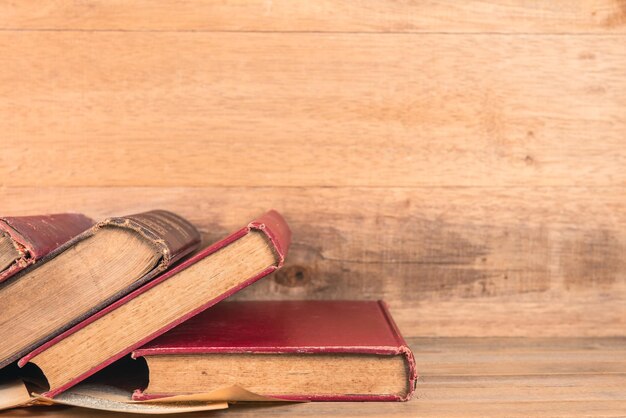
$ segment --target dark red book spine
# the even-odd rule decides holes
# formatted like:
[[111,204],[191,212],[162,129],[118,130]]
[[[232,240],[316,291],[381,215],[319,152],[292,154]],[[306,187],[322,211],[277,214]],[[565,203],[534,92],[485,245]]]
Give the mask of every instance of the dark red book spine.
[[6,269],[0,272],[0,282],[4,281],[47,255],[57,248],[64,244],[91,227],[94,223],[91,219],[81,214],[53,214],[51,215],[8,217],[0,218],[0,231],[8,235],[13,241],[20,255],[19,259]]

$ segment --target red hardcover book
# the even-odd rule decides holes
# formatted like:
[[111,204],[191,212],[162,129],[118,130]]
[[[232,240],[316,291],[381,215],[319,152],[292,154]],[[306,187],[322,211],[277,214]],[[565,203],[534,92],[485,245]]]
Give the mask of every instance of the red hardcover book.
[[50,386],[44,396],[52,397],[64,391],[132,351],[236,292],[278,269],[283,263],[290,241],[291,233],[284,219],[275,211],[270,211],[233,234],[203,250],[48,342],[17,362],[20,367],[29,362],[36,364],[44,374]]
[[33,216],[7,217],[0,218],[0,282],[4,281],[50,253],[54,250],[92,226],[94,221],[81,214],[66,214],[57,214]]
[[334,401],[371,401],[408,400],[413,394],[417,377],[413,355],[397,328],[385,304],[380,301],[246,301],[222,303],[181,325],[133,352],[133,356],[146,358],[150,375],[148,387],[135,392],[134,399],[141,400],[192,393],[206,393],[233,385],[238,385],[261,395],[292,400]]

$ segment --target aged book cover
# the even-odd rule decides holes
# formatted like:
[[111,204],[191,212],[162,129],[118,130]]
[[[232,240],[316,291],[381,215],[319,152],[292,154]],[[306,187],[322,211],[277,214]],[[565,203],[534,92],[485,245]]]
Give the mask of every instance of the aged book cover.
[[196,254],[158,277],[40,347],[20,360],[18,364],[23,367],[29,361],[38,366],[48,380],[49,390],[42,395],[52,397],[64,391],[132,351],[229,296],[276,270],[282,266],[290,243],[291,232],[281,215],[274,211],[270,211],[245,227]]
[[37,261],[71,239],[93,226],[93,221],[82,214],[75,214],[65,213],[58,214],[30,216],[8,217],[0,217],[0,282],[4,281]]
[[51,252],[29,267],[0,284],[0,298],[2,305],[0,312],[0,368],[19,358],[84,319],[145,283],[197,248],[200,243],[200,234],[193,225],[178,215],[165,211],[157,210],[124,217],[109,218],[97,224]]
[[243,301],[222,303],[177,327],[133,352],[133,358],[146,358],[149,371],[148,387],[135,392],[134,398],[140,400],[176,395],[208,392],[235,385],[264,396],[293,400],[334,401],[380,401],[409,399],[414,391],[417,377],[413,355],[397,328],[385,304],[381,301]]

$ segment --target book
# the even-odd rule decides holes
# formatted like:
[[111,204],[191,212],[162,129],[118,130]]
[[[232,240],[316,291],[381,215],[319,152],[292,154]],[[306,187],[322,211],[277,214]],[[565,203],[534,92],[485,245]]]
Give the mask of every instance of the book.
[[407,401],[413,394],[417,377],[414,356],[399,332],[385,304],[380,301],[242,301],[222,303],[193,318],[133,352],[132,357],[146,359],[149,372],[148,387],[134,392],[134,400],[145,400],[177,395],[210,392],[235,385],[263,396],[291,400],[332,401]]
[[94,222],[89,218],[81,214],[63,213],[59,214],[11,217],[0,217],[0,282],[4,281],[32,264],[63,244],[92,226]]
[[18,362],[20,368],[29,362],[37,365],[49,383],[49,389],[41,395],[47,397],[54,397],[144,344],[222,300],[274,271],[283,265],[290,241],[291,233],[282,216],[275,211],[270,211],[243,228],[189,258],[158,277],[36,349]]
[[0,336],[0,369],[20,357],[148,281],[171,265],[197,248],[200,243],[200,234],[191,223],[171,212],[157,210],[124,217],[109,218],[95,225],[51,252],[36,263],[0,284]]

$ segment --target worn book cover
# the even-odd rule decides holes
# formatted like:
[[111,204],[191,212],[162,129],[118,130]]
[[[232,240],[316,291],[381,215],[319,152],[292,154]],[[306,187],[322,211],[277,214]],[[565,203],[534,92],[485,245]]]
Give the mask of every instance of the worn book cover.
[[0,283],[26,268],[50,253],[54,250],[92,226],[94,221],[81,214],[64,213],[60,214],[10,217],[0,217]]

